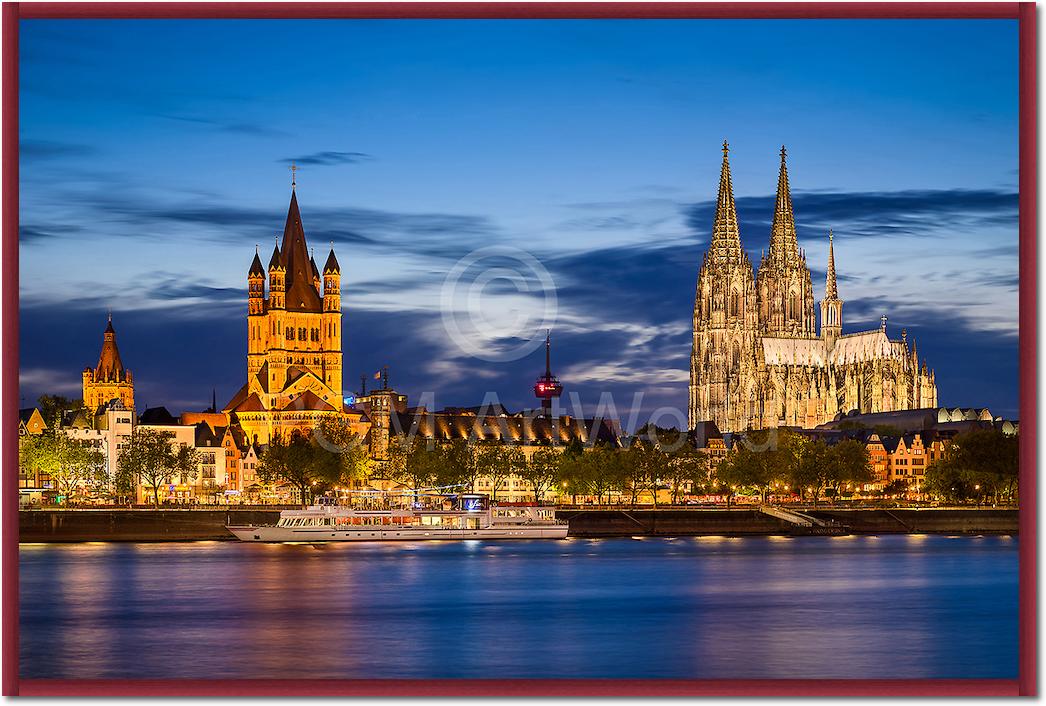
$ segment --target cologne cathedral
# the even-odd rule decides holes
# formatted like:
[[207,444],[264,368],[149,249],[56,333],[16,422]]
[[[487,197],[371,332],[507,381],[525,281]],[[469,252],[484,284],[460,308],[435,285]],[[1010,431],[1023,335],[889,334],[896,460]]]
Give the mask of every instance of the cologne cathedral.
[[838,298],[832,234],[828,235],[828,262],[824,295],[820,303],[820,329],[818,333],[811,276],[803,250],[798,245],[784,147],[781,151],[780,170],[768,252],[763,255],[756,273],[742,244],[731,182],[727,145],[724,141],[720,183],[711,240],[699,273],[693,317],[693,340],[689,394],[689,425],[694,429],[700,422],[713,421],[724,433],[783,426],[810,428],[832,420],[842,412],[871,413],[933,407],[938,403],[934,372],[919,360],[914,340],[910,349],[905,330],[898,341],[888,338],[885,315],[879,329],[849,334],[842,333],[842,300]]

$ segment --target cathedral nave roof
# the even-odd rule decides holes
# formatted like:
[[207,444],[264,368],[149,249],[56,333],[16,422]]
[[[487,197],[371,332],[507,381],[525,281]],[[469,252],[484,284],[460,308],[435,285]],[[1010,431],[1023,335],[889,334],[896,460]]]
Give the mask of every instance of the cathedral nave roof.
[[787,366],[814,366],[821,367],[825,366],[827,357],[824,340],[817,338],[792,338],[764,337],[761,340],[765,363],[770,366],[782,365]]
[[829,359],[831,364],[843,364],[863,362],[879,359],[886,359],[895,357],[895,350],[893,344],[882,330],[878,330],[844,335],[837,340],[830,354]]

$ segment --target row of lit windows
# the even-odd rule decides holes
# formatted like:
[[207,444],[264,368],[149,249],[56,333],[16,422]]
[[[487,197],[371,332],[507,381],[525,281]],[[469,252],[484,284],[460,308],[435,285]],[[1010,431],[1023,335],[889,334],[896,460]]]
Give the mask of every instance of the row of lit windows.
[[296,340],[294,339],[305,341],[307,337],[314,342],[319,342],[319,330],[315,328],[307,329],[303,327],[297,328],[297,334],[295,334],[295,329],[292,327],[288,327],[285,332],[287,340]]
[[[285,331],[281,322],[270,323],[270,334],[280,335],[284,333],[286,340],[305,340],[307,338],[315,342],[320,341],[318,328],[307,329],[304,327],[287,327]],[[329,322],[325,324],[327,337],[331,337],[335,336],[337,331],[336,324]],[[251,338],[254,340],[260,340],[260,326],[255,325],[251,327]]]

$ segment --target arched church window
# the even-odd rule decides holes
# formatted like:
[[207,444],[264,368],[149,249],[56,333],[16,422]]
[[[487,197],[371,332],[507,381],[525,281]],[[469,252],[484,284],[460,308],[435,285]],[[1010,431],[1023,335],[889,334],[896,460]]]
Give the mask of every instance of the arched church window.
[[286,331],[286,339],[289,340],[294,340],[295,336],[294,335],[294,329],[289,327]]

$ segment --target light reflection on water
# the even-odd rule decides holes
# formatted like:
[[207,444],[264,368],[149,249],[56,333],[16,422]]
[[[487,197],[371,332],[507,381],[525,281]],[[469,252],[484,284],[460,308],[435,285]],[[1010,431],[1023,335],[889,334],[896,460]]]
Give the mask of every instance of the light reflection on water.
[[377,543],[315,546],[224,543],[30,545],[21,546],[21,672],[23,677],[79,678],[656,677],[699,678],[1012,678],[1016,676],[1017,619],[1017,541],[1008,537],[922,536],[830,538],[725,538],[491,542]]

